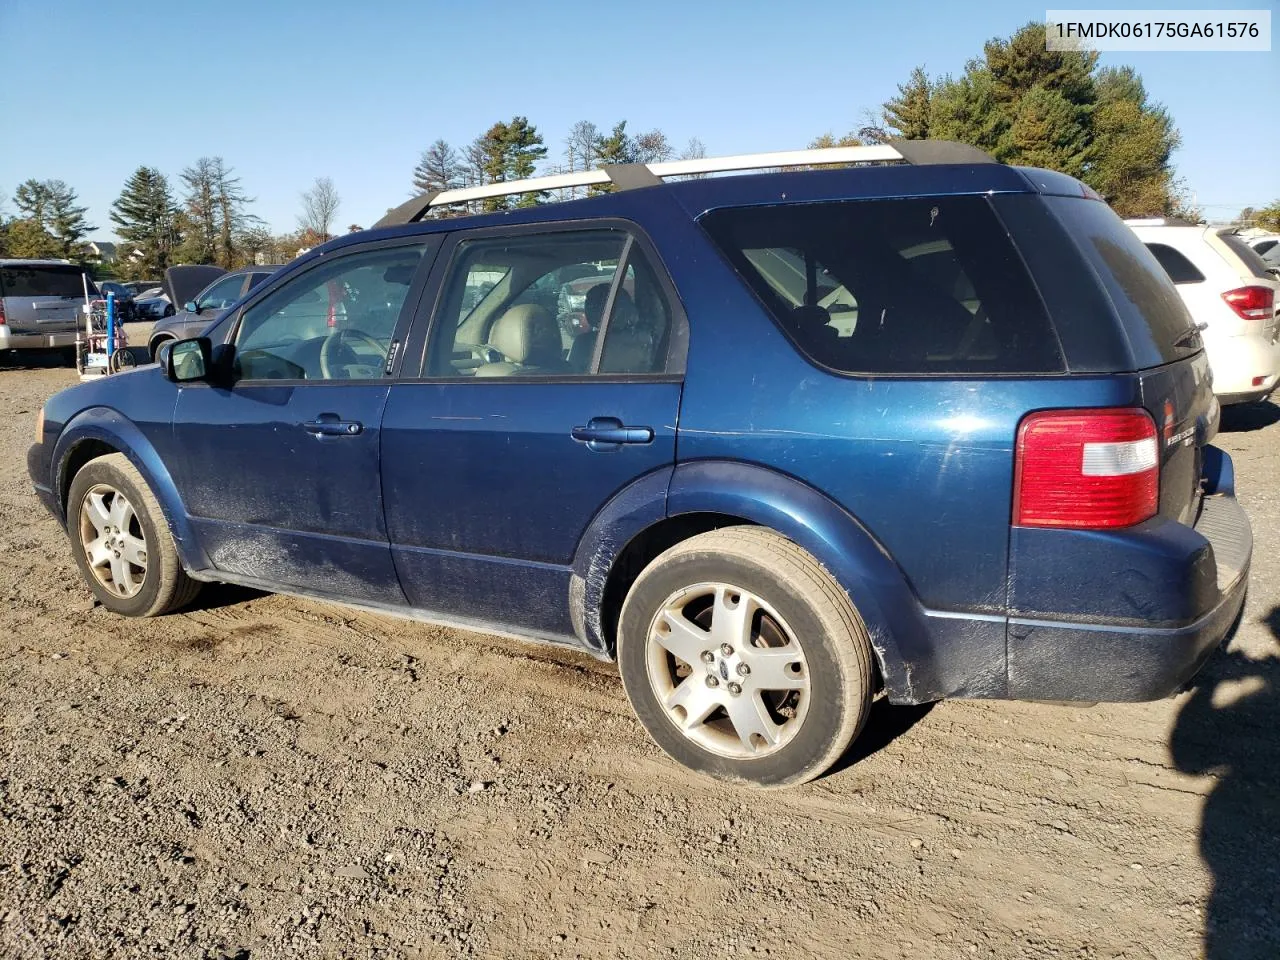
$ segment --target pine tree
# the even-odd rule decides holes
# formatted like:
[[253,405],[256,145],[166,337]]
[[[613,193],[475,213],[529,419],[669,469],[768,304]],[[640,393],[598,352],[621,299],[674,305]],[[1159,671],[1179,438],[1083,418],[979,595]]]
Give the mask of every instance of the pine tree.
[[184,185],[185,236],[179,255],[183,263],[215,263],[229,270],[241,264],[243,257],[238,247],[238,238],[246,230],[260,221],[244,209],[252,201],[241,189],[239,180],[221,157],[203,157],[180,174]]
[[1094,152],[1089,182],[1121,216],[1148,216],[1173,215],[1176,201],[1169,158],[1181,139],[1163,105],[1149,103],[1142,80],[1131,67],[1101,69],[1096,80],[1098,100],[1093,119]]
[[131,176],[111,208],[110,217],[120,238],[142,254],[135,260],[130,260],[130,271],[146,277],[159,277],[170,264],[177,241],[175,218],[176,208],[167,179],[155,168],[140,166]]
[[18,218],[8,224],[6,243],[9,257],[39,259],[59,258],[62,254],[61,244],[34,218]]
[[413,188],[418,193],[424,193],[449,190],[462,186],[464,178],[463,164],[455,150],[444,139],[438,139],[425,150],[413,172]]
[[76,192],[61,180],[46,181],[49,198],[49,231],[61,246],[63,258],[83,259],[86,254],[83,241],[89,232],[97,228],[86,220],[87,207],[79,205]]
[[190,167],[185,168],[180,176],[184,185],[183,240],[179,253],[180,262],[192,264],[211,264],[215,262],[217,247],[218,223],[215,196],[216,185],[211,158],[200,158]]
[[14,197],[14,203],[19,213],[18,219],[30,220],[47,229],[49,217],[50,192],[47,181],[43,182],[31,178],[17,186]]
[[1045,50],[1043,24],[1031,22],[1006,39],[992,39],[985,44],[983,55],[967,64],[964,75],[931,81],[922,68],[916,68],[896,96],[882,105],[886,124],[898,134],[960,141],[979,147],[1005,163],[1045,166],[1075,175],[1096,189],[1123,215],[1164,214],[1187,207],[1169,159],[1180,138],[1165,107],[1149,102],[1140,77],[1130,68],[1099,68],[1096,52]]
[[[497,122],[473,144],[475,156],[472,162],[477,165],[484,184],[532,178],[538,161],[545,157],[547,150],[540,135],[524,116],[516,116],[509,123]],[[513,197],[487,197],[482,206],[486,212],[511,208]],[[527,208],[542,201],[544,194],[522,194],[514,197],[514,206]]]
[[9,243],[15,250],[27,251],[16,255],[82,259],[86,256],[82,240],[94,227],[86,221],[87,208],[77,204],[77,193],[63,181],[55,179],[40,181],[30,179],[19,185],[15,192],[14,202],[20,213],[19,221],[25,224],[12,232]]
[[922,66],[918,66],[913,69],[907,82],[898,86],[898,96],[886,102],[883,108],[883,120],[886,128],[899,137],[906,139],[927,139],[930,134],[930,104],[933,86]]

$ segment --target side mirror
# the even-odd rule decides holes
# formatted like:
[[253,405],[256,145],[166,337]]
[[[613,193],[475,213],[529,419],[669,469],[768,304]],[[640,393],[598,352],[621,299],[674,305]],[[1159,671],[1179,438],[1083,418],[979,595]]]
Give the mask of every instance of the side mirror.
[[176,341],[163,344],[156,356],[168,380],[179,383],[207,380],[213,368],[211,356],[211,344],[209,338],[200,337]]
[[198,304],[193,299],[183,304],[183,310],[190,313],[198,314],[202,311]]

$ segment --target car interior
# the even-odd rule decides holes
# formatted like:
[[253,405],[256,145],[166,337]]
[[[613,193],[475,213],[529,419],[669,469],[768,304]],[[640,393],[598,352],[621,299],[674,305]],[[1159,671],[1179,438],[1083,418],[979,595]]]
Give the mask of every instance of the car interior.
[[665,368],[671,325],[670,307],[645,256],[621,231],[592,231],[462,243],[437,318],[439,332],[430,371],[434,376],[487,378],[661,373]]
[[304,274],[243,312],[235,337],[235,365],[238,378],[252,380],[344,379],[373,379],[381,376],[399,315],[421,257],[421,247],[403,247],[355,254]]

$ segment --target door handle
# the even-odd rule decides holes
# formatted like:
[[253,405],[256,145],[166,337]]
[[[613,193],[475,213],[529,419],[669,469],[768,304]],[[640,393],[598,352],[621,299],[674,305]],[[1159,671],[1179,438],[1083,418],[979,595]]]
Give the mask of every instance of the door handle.
[[335,414],[321,414],[313,421],[307,422],[302,424],[303,429],[315,436],[320,437],[331,436],[335,437],[346,436],[355,436],[362,433],[363,425],[358,421],[343,421]]
[[585,443],[590,450],[597,451],[616,450],[623,444],[648,444],[654,440],[654,430],[647,426],[624,426],[621,420],[613,417],[597,417],[590,420],[585,426],[572,427],[571,436],[576,441]]

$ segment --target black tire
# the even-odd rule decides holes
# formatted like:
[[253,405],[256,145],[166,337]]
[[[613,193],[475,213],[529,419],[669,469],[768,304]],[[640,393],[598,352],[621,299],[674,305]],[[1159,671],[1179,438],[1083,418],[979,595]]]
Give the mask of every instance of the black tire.
[[[142,476],[124,455],[116,453],[91,460],[72,479],[67,501],[68,531],[77,565],[97,600],[113,612],[129,617],[153,617],[176,610],[190,603],[200,591],[201,584],[186,575],[160,505]],[[87,515],[86,496],[96,488],[108,488],[123,495],[132,509],[137,522],[133,536],[140,534],[145,543],[146,565],[140,588],[131,596],[122,596],[108,588],[93,571],[82,537],[82,525],[94,525]]]
[[156,362],[159,348],[165,343],[175,338],[165,336],[158,338],[150,343],[148,350],[151,362]]
[[[618,634],[618,662],[626,693],[640,721],[663,750],[689,769],[720,779],[771,787],[799,784],[821,775],[839,759],[863,727],[874,692],[871,644],[865,626],[845,593],[809,553],[775,532],[759,527],[742,526],[721,529],[691,538],[664,552],[643,570],[630,589],[621,611]],[[780,722],[800,723],[787,739],[758,756],[725,756],[688,737],[668,712],[651,681],[649,633],[667,601],[689,588],[712,583],[730,585],[755,595],[782,618],[781,632],[800,648],[807,677],[807,707]],[[688,675],[719,687],[739,679],[726,671],[712,677],[721,666],[701,662]],[[709,716],[710,724],[729,723],[728,712]],[[763,620],[755,619],[757,633],[763,633]],[[667,661],[683,672],[680,659]],[[755,638],[752,646],[773,646]]]

